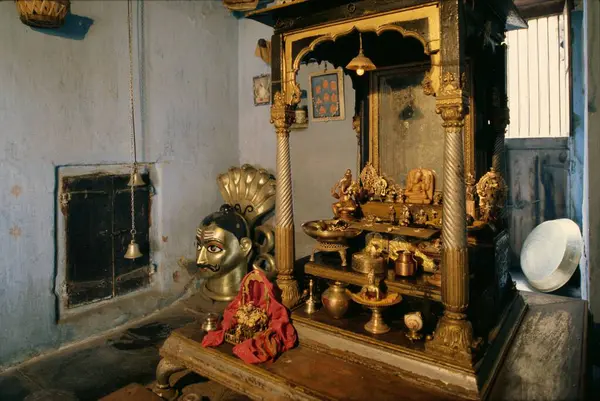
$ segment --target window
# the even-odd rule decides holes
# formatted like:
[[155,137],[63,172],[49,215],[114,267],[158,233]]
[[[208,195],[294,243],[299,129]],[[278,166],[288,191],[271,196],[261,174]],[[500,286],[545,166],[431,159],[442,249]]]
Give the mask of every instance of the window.
[[566,10],[563,14],[528,19],[529,28],[507,32],[506,40],[508,47],[507,61],[508,87],[508,94],[510,113],[510,126],[508,127],[507,138],[568,137],[570,132],[570,81],[568,16]]
[[[61,210],[64,220],[63,224],[65,243],[65,289],[66,293],[65,306],[71,308],[119,296],[144,287],[149,284],[150,271],[149,267],[150,259],[149,229],[150,225],[150,185],[135,188],[135,203],[136,239],[144,256],[134,260],[125,259],[124,255],[131,238],[131,193],[128,185],[129,175],[125,174],[114,175],[103,173],[92,174],[63,177],[61,181]],[[143,175],[146,183],[150,183],[148,173]]]

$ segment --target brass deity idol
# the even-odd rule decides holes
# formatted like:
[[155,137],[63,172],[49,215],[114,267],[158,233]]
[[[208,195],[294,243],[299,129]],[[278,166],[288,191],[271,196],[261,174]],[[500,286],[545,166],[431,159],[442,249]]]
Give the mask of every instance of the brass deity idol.
[[[275,274],[274,259],[271,253],[274,246],[274,235],[271,228],[264,225],[255,227],[256,223],[274,208],[275,198],[275,179],[265,170],[245,165],[240,168],[232,168],[226,173],[220,175],[217,179],[222,196],[227,203],[217,212],[211,214],[203,219],[197,230],[196,238],[197,242],[196,263],[201,278],[206,278],[203,288],[204,294],[215,301],[230,301],[237,295],[242,279],[248,271],[248,265],[252,264],[255,269],[263,269],[271,279]],[[262,234],[265,238],[264,243],[258,243],[258,238]],[[254,235],[255,243],[251,239]]]
[[479,204],[480,220],[487,222],[494,222],[498,220],[505,205],[507,194],[507,186],[501,174],[492,167],[489,172],[482,177],[477,184],[476,188],[479,199]]
[[367,275],[368,284],[362,287],[359,295],[367,299],[375,301],[379,301],[383,298],[381,288],[380,290],[380,285],[382,278],[377,275],[373,269]]
[[431,204],[433,199],[434,187],[434,175],[432,170],[417,168],[409,171],[406,184],[405,194],[407,203],[420,204]]
[[335,199],[339,200],[332,205],[333,214],[337,218],[347,219],[352,219],[358,208],[357,204],[352,193],[353,187],[352,173],[350,169],[347,169],[343,177],[332,187],[331,194]]
[[389,332],[390,328],[383,319],[382,310],[386,308],[398,304],[403,299],[397,292],[384,292],[381,288],[382,277],[373,270],[367,273],[367,284],[362,287],[359,293],[350,293],[350,297],[357,303],[371,309],[372,313],[371,319],[364,326],[365,330],[373,334],[383,334]]
[[393,205],[392,204],[389,208],[389,213],[388,211],[389,219],[389,220],[392,225],[396,225],[397,223],[397,218],[395,209]]

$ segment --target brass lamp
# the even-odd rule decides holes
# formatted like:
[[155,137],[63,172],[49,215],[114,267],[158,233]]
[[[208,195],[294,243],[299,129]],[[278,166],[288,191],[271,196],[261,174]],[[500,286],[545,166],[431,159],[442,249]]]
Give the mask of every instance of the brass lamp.
[[371,71],[376,69],[375,65],[369,58],[365,56],[363,52],[362,41],[362,33],[359,32],[359,37],[360,43],[359,54],[350,61],[346,67],[347,69],[351,70],[355,70],[358,76],[362,76],[366,71]]

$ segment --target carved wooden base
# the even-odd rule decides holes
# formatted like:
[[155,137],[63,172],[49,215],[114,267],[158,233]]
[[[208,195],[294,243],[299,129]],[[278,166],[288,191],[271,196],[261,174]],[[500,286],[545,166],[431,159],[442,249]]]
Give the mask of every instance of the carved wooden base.
[[[293,312],[294,325],[302,342],[313,342],[334,354],[365,363],[385,366],[388,370],[391,366],[397,374],[410,376],[422,386],[442,389],[458,397],[484,399],[487,394],[508,350],[513,337],[516,333],[527,307],[520,295],[516,294],[512,302],[508,304],[503,315],[494,331],[498,333],[482,357],[475,361],[468,352],[462,353],[462,344],[455,353],[447,353],[448,347],[437,348],[434,343],[426,343],[424,348],[409,340],[407,344],[401,345],[399,341],[389,342],[386,338],[391,332],[382,336],[374,337],[365,332],[350,331],[324,322],[314,315],[308,316],[299,309]],[[471,324],[464,319],[457,329],[458,337],[454,337],[455,321],[450,321],[448,337],[460,343],[465,328],[460,325]]]
[[156,382],[153,389],[153,392],[165,400],[170,401],[176,400],[179,395],[177,390],[171,387],[170,382],[171,375],[181,371],[186,370],[185,366],[172,360],[164,357],[159,363],[156,369]]
[[426,343],[426,350],[433,353],[443,355],[467,366],[471,365],[473,358],[472,352],[473,342],[473,329],[471,323],[467,320],[465,315],[460,318],[456,318],[450,313],[446,313],[439,321],[433,339]]

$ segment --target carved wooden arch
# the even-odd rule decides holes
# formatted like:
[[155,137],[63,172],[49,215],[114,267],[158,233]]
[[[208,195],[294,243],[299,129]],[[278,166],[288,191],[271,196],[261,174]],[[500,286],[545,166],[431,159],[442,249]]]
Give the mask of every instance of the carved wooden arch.
[[[437,93],[440,87],[441,75],[441,65],[440,38],[441,34],[439,9],[437,5],[430,5],[423,8],[403,10],[388,14],[378,15],[363,19],[346,21],[331,25],[318,27],[290,33],[284,35],[284,47],[282,54],[282,75],[283,83],[282,87],[287,103],[293,105],[299,101],[298,95],[300,88],[296,80],[296,76],[303,58],[320,44],[329,41],[335,42],[337,38],[350,34],[354,30],[361,32],[375,32],[378,36],[385,31],[395,31],[401,34],[403,38],[413,38],[419,41],[423,47],[424,51],[431,58],[431,69],[428,75],[431,79],[432,94]],[[429,39],[414,30],[407,29],[398,24],[427,19]],[[294,56],[292,49],[294,42],[311,37],[317,37]]]
[[302,49],[296,56],[293,63],[293,69],[295,73],[297,73],[303,58],[321,44],[330,41],[334,42],[339,38],[351,34],[355,29],[361,33],[368,32],[375,32],[379,37],[383,32],[390,31],[396,31],[404,38],[413,38],[418,40],[423,46],[425,54],[431,56],[428,43],[424,37],[418,33],[413,31],[407,30],[400,26],[394,25],[385,25],[372,30],[360,30],[355,27],[353,27],[347,31],[334,34],[328,34],[318,37],[309,45]]

